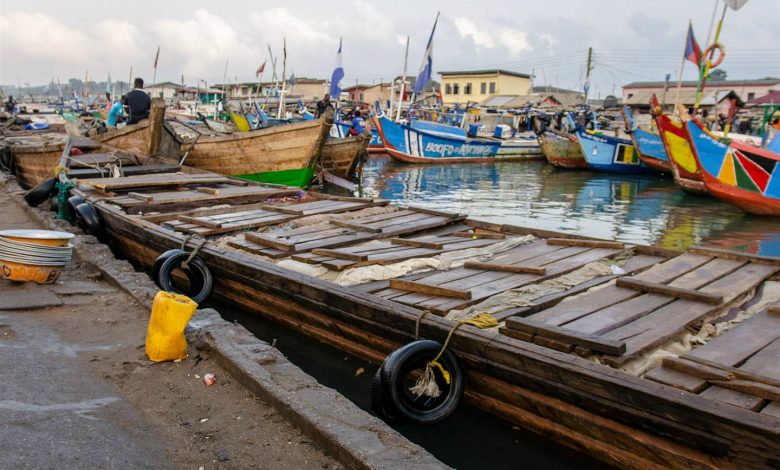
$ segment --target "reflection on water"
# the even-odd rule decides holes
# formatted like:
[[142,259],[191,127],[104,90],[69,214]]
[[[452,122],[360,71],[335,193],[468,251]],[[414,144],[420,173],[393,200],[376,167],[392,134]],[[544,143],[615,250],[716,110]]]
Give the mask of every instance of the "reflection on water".
[[743,250],[764,255],[780,256],[780,220],[748,215],[736,208],[713,198],[690,195],[677,188],[671,177],[620,175],[554,169],[544,161],[506,162],[490,164],[420,165],[399,164],[386,157],[377,157],[364,166],[362,194],[426,207],[457,211],[487,221],[546,229],[635,243],[659,245],[666,248],[681,249],[694,244],[704,244]]

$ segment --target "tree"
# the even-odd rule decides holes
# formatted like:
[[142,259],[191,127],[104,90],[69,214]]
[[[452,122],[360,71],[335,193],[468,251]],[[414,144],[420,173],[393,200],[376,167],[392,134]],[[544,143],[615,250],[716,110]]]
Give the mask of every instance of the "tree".
[[725,70],[721,69],[716,69],[712,71],[711,72],[709,76],[711,81],[723,81],[727,79],[727,73]]

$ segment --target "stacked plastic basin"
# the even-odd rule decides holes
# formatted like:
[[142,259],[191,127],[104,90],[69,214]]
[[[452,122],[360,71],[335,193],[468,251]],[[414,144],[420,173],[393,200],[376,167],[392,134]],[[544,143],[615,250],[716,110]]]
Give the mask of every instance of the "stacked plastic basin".
[[15,281],[45,284],[56,281],[62,268],[71,262],[73,246],[68,243],[75,235],[65,232],[38,230],[19,229],[0,231],[0,278]]

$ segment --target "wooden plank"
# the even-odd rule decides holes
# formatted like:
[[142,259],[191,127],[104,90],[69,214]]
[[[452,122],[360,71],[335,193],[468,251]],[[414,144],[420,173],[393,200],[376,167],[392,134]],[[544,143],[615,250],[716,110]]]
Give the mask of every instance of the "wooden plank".
[[736,251],[711,247],[697,246],[691,246],[686,250],[691,253],[717,257],[725,259],[729,259],[780,266],[780,257],[771,257]]
[[471,299],[471,292],[467,291],[446,288],[427,284],[420,282],[395,279],[390,279],[390,288],[394,289],[421,293],[439,296],[452,297],[467,300]]
[[527,273],[540,275],[544,275],[548,272],[544,267],[520,265],[510,265],[493,263],[477,262],[466,262],[463,266],[468,269],[473,269],[491,271],[497,271],[511,273]]
[[310,252],[320,256],[327,256],[333,258],[360,262],[361,261],[365,261],[368,259],[368,255],[356,254],[344,251],[324,249],[315,249]]
[[776,314],[780,315],[780,305],[770,305],[767,309],[767,313],[772,314]]
[[397,245],[401,245],[421,248],[438,249],[442,249],[445,243],[441,242],[433,242],[413,239],[395,238],[390,238],[390,243]]
[[189,223],[209,228],[220,228],[223,224],[220,222],[216,222],[203,218],[192,217],[186,216],[180,216],[179,220]]
[[721,380],[726,381],[735,379],[735,375],[729,371],[701,364],[676,357],[665,357],[662,361],[662,367],[706,380]]
[[347,228],[354,230],[363,232],[378,233],[382,232],[382,228],[373,227],[365,225],[343,221],[337,220],[331,220],[330,223],[337,226]]
[[664,367],[659,366],[646,373],[643,378],[667,385],[693,393],[698,393],[702,391],[708,386],[707,382],[696,377]]
[[212,174],[154,174],[150,175],[140,175],[117,178],[97,178],[81,180],[81,183],[105,190],[114,190],[145,187],[166,186],[174,186],[200,184],[239,184],[237,181],[220,175]]
[[721,387],[740,392],[759,398],[776,401],[780,401],[780,387],[776,387],[760,383],[743,380],[708,380],[708,382]]
[[626,348],[625,342],[608,339],[601,337],[579,333],[579,332],[560,327],[550,325],[527,318],[522,318],[514,317],[509,319],[513,322],[513,329],[522,331],[533,334],[535,336],[542,336],[580,346],[586,347],[598,352],[615,356],[619,356],[625,352]]
[[453,236],[472,238],[496,239],[498,240],[506,238],[506,235],[498,233],[478,232],[460,231],[452,233]]
[[573,239],[565,238],[548,238],[546,240],[548,244],[562,246],[572,246],[596,248],[604,248],[621,250],[625,248],[625,244],[618,242],[599,240]]
[[128,191],[127,196],[131,198],[140,200],[146,202],[150,202],[154,199],[152,195],[135,192],[129,192]]
[[295,244],[291,244],[265,234],[251,232],[244,234],[245,239],[257,244],[283,251],[290,253],[295,252]]
[[198,187],[194,189],[196,190],[195,191],[211,195],[218,195],[220,192],[220,190],[216,188],[202,187]]
[[723,295],[712,293],[701,292],[694,289],[690,289],[646,281],[640,279],[624,278],[617,279],[616,284],[618,287],[631,289],[643,292],[664,295],[676,298],[684,299],[717,305],[723,303]]
[[764,407],[760,412],[761,414],[773,417],[780,419],[780,402],[771,402]]
[[686,359],[704,363],[704,361],[729,366],[737,366],[745,361],[767,345],[775,341],[780,334],[780,318],[768,314],[764,311],[760,311],[725,333],[712,339],[705,345],[681,356]]
[[408,209],[416,212],[420,212],[432,215],[441,216],[446,218],[450,218],[461,217],[458,213],[446,211],[435,210],[417,206],[409,205]]

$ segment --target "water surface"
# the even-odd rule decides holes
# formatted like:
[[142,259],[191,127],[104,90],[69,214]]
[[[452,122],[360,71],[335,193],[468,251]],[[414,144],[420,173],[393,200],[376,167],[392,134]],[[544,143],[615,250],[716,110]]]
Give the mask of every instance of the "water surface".
[[780,256],[780,221],[776,218],[752,216],[735,207],[711,197],[690,195],[679,189],[670,176],[648,176],[618,175],[575,170],[559,170],[543,161],[505,162],[484,164],[426,165],[400,164],[387,157],[374,157],[365,165],[361,194],[431,208],[457,211],[481,220],[564,232],[634,243],[659,245],[666,248],[681,249],[696,243],[743,250],[764,255]]

